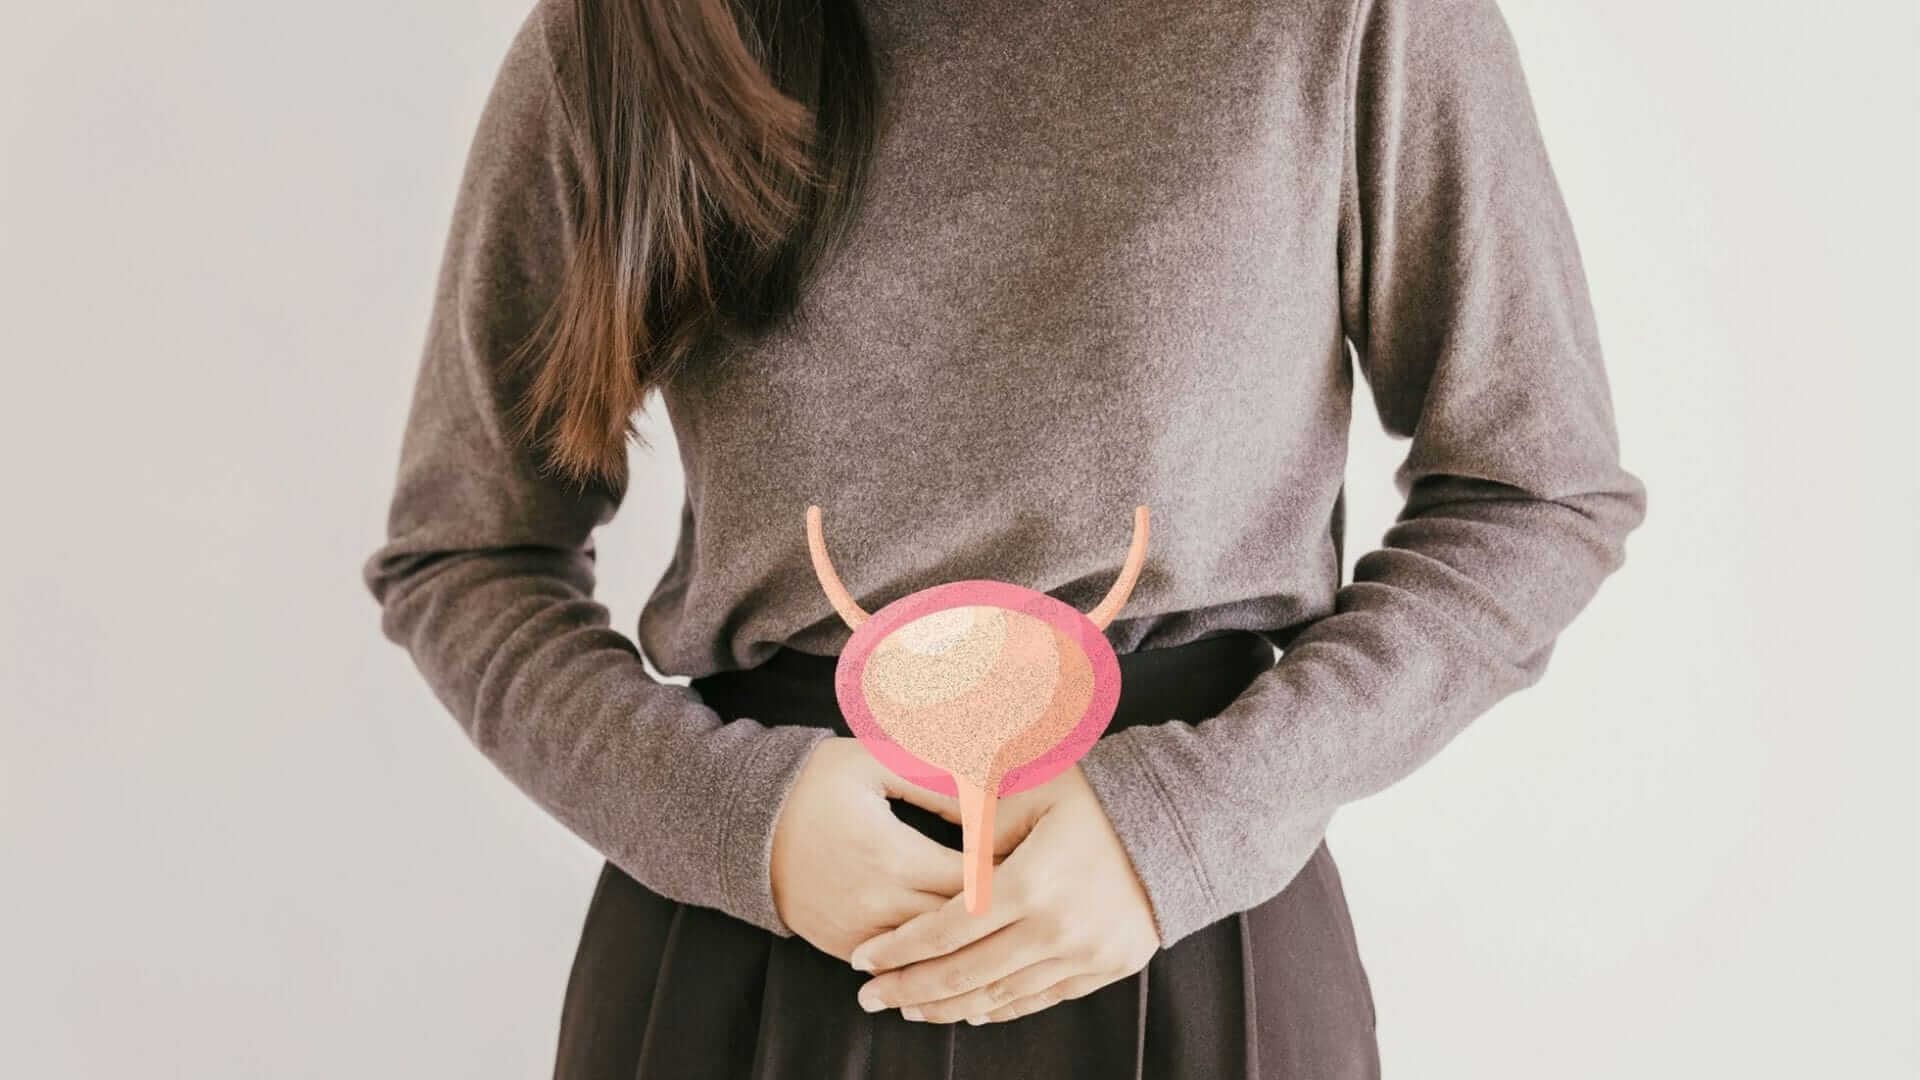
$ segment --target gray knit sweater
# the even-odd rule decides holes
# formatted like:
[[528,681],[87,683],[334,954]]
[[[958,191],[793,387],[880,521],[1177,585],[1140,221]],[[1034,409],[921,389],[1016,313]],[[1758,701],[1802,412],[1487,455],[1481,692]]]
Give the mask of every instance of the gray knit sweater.
[[[1138,503],[1153,512],[1147,567],[1108,638],[1119,652],[1179,644],[1224,627],[1298,631],[1278,663],[1221,715],[1129,729],[1104,738],[1081,762],[1145,884],[1165,942],[1277,894],[1303,865],[1337,808],[1405,777],[1496,701],[1541,677],[1556,637],[1618,565],[1646,507],[1643,484],[1621,466],[1600,343],[1573,231],[1546,154],[1513,38],[1493,0],[868,1],[866,9],[894,108],[849,245],[811,287],[808,314],[750,348],[714,342],[664,395],[687,479],[678,509],[648,491],[571,490],[545,481],[503,436],[501,362],[551,300],[576,229],[567,192],[582,174],[579,63],[565,48],[569,0],[540,0],[512,43],[477,128],[451,224],[383,544],[364,565],[384,623],[481,751],[553,816],[645,886],[785,934],[769,894],[770,836],[787,791],[821,730],[721,720],[691,688],[655,681],[594,596],[594,531],[623,502],[681,518],[677,551],[640,617],[636,642],[664,673],[693,675],[759,663],[781,645],[835,655],[848,635],[810,570],[802,512],[819,502],[840,574],[866,610],[948,579],[1001,578],[1089,609],[1113,583]],[[1396,475],[1405,511],[1341,586],[1344,443],[1356,384],[1407,452]]]

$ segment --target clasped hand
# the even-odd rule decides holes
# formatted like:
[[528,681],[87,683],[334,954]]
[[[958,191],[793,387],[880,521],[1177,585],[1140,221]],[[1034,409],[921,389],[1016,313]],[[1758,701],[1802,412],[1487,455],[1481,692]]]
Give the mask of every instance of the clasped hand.
[[999,801],[994,841],[996,864],[990,909],[976,917],[964,909],[961,854],[930,839],[895,816],[885,800],[898,797],[958,823],[958,803],[898,779],[852,739],[834,738],[819,743],[797,779],[776,825],[772,862],[775,905],[790,930],[819,949],[875,975],[859,991],[860,1006],[870,1011],[897,1007],[910,1020],[983,1023],[1012,1019],[1088,993],[1142,970],[1160,945],[1148,898],[1097,797],[1076,764],[1045,784]]

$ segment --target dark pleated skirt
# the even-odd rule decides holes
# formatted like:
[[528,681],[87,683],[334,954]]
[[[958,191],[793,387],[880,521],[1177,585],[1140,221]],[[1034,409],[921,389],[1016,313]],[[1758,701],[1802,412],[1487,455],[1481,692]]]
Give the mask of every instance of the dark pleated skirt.
[[[555,1080],[688,1080],[711,1077],[768,1080],[1052,1080],[1138,1077],[1177,1080],[1356,1080],[1379,1077],[1373,1001],[1336,867],[1324,842],[1284,891],[1255,908],[1222,919],[1161,950],[1137,975],[1020,1019],[977,1026],[907,1021],[895,1009],[869,1015],[856,1004],[856,990],[869,978],[796,937],[781,938],[712,909],[666,900],[607,863],[594,890],[565,994]],[[1275,660],[1273,648],[1262,635],[1238,631],[1179,646],[1121,655],[1122,695],[1109,729],[1216,715]],[[827,727],[849,736],[832,691],[835,659],[785,649],[761,667],[695,679],[692,685],[722,717]],[[960,848],[958,826],[898,801],[895,814],[941,843]]]

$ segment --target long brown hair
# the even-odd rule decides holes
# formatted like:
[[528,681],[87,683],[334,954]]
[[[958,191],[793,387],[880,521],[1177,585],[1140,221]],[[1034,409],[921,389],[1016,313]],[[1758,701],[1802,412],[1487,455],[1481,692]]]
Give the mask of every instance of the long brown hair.
[[572,43],[588,106],[574,122],[592,151],[580,193],[580,241],[554,304],[513,358],[530,377],[511,415],[516,435],[544,455],[543,468],[579,482],[624,483],[628,440],[644,445],[633,420],[650,392],[671,378],[708,332],[758,334],[796,309],[806,280],[836,247],[860,193],[881,119],[876,64],[856,0],[576,0]]

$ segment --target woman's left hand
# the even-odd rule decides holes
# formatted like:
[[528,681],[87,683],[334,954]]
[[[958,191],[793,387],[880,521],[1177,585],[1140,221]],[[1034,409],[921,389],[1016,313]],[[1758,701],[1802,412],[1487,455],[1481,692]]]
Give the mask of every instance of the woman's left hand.
[[1012,1019],[1091,992],[1142,969],[1161,946],[1148,897],[1091,786],[1077,764],[1046,784],[1000,801],[996,810],[995,855],[1007,853],[994,870],[990,905],[980,917],[966,913],[963,894],[857,946],[850,961],[859,970],[883,972],[860,988],[860,1005],[869,1011],[898,1007],[909,1020],[979,1023]]

